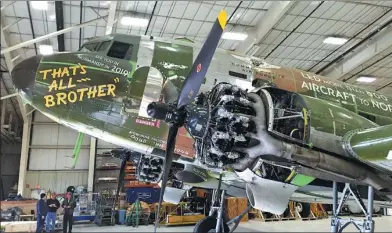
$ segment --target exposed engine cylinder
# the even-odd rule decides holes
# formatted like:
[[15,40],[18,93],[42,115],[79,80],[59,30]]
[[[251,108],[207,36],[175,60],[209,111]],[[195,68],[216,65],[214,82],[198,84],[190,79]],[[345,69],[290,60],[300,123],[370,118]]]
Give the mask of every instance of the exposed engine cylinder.
[[203,138],[195,138],[195,144],[199,160],[206,166],[221,168],[227,165],[238,163],[240,159],[244,158],[246,154],[235,150],[236,147],[247,147],[250,141],[249,133],[254,127],[251,117],[256,113],[251,105],[251,101],[248,97],[246,92],[238,87],[225,83],[219,83],[206,95],[199,95],[195,103],[201,107],[209,110],[209,126]]
[[143,155],[140,160],[137,169],[137,177],[139,181],[146,182],[156,183],[160,181],[163,173],[163,159],[156,157],[148,155]]

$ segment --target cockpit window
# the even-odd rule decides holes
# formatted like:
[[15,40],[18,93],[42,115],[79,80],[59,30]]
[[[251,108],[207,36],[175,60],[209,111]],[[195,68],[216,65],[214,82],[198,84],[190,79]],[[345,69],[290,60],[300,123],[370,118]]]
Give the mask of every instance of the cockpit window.
[[84,52],[88,52],[95,51],[98,45],[99,45],[98,41],[97,43],[90,43],[84,44],[80,50],[80,51]]
[[121,59],[125,59],[129,60],[131,59],[133,46],[131,44],[115,41],[114,41],[108,53],[106,54],[109,56]]
[[109,46],[111,42],[112,41],[105,41],[101,43],[97,50],[98,51],[106,51]]

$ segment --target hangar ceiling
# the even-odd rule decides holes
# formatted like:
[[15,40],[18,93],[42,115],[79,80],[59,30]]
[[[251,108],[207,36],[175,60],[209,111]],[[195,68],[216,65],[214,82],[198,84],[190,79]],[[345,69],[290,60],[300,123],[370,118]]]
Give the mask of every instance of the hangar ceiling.
[[[358,85],[387,94],[392,93],[392,40],[384,39],[392,37],[392,1],[221,1],[217,2],[211,1],[118,1],[50,1],[38,3],[33,1],[1,1],[2,32],[1,49],[20,44],[66,28],[75,28],[65,34],[47,38],[36,43],[31,43],[15,50],[1,55],[1,97],[15,92],[8,72],[11,66],[23,59],[40,53],[39,45],[51,45],[54,51],[76,51],[86,40],[109,33],[141,34],[169,38],[186,37],[198,43],[203,43],[219,11],[223,8],[228,12],[229,23],[225,31],[248,34],[245,40],[222,39],[218,47],[260,57],[273,64],[306,70]],[[8,98],[6,109],[18,119],[22,119],[23,115],[17,98]],[[125,15],[146,20],[142,27],[125,25],[120,21]],[[322,41],[329,36],[346,38],[347,42],[340,45],[327,44]],[[361,83],[356,81],[359,76],[376,77],[375,81],[370,83]],[[75,26],[96,19],[88,26],[79,28]]]

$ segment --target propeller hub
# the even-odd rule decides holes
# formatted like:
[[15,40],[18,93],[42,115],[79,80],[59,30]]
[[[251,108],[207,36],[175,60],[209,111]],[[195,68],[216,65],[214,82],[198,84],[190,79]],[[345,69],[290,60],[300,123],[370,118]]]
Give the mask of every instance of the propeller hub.
[[148,105],[147,110],[147,114],[152,118],[165,121],[167,123],[175,125],[178,127],[180,127],[184,124],[186,116],[186,112],[184,108],[177,109],[175,104],[167,104],[159,102],[153,102]]

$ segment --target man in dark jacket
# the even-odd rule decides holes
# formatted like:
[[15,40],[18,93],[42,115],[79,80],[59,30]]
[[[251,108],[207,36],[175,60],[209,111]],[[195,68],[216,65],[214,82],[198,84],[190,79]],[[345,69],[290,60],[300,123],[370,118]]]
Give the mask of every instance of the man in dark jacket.
[[74,208],[76,207],[76,203],[72,196],[71,192],[67,192],[66,195],[65,199],[63,202],[62,207],[64,208],[63,227],[63,233],[67,233],[67,226],[69,223],[69,226],[68,233],[72,233],[73,216]]
[[51,195],[51,198],[47,200],[47,204],[48,210],[46,218],[46,232],[54,232],[55,230],[55,226],[57,215],[56,213],[58,208],[60,207],[60,203],[59,202],[56,198],[56,193],[53,192]]
[[40,199],[37,203],[36,209],[37,217],[37,223],[36,232],[42,232],[46,215],[47,213],[47,207],[45,199],[46,194],[45,193],[41,193],[40,195]]

